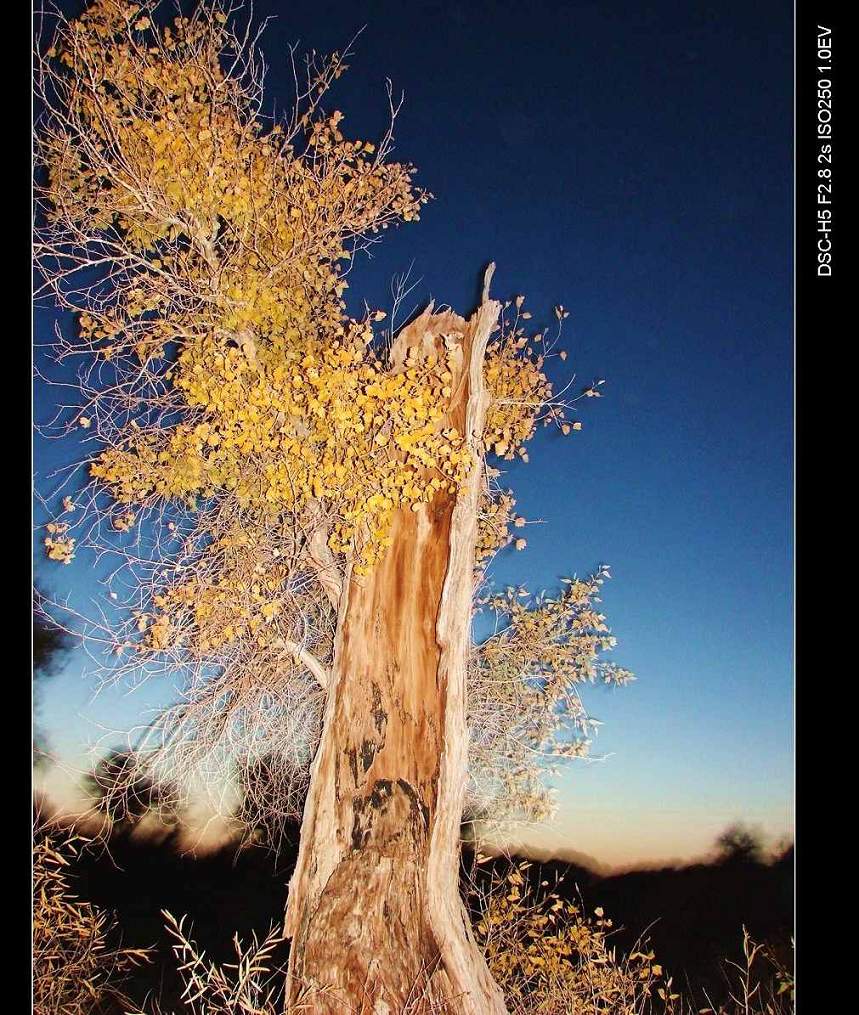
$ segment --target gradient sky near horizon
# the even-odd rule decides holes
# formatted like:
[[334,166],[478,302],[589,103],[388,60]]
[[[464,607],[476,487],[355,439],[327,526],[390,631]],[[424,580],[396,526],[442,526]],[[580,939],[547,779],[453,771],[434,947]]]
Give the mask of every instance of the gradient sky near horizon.
[[[617,3],[422,3],[254,0],[256,18],[277,15],[263,36],[269,105],[288,106],[291,93],[287,46],[339,50],[366,24],[330,104],[346,112],[346,133],[372,140],[386,125],[385,77],[406,94],[397,126],[396,155],[419,166],[418,181],[435,195],[418,224],[393,230],[352,270],[348,297],[390,309],[390,279],[410,268],[419,282],[406,308],[434,299],[467,313],[474,306],[483,265],[495,259],[494,296],[525,294],[536,324],[550,323],[557,302],[570,309],[564,343],[581,385],[605,377],[604,398],[582,405],[583,432],[565,439],[544,431],[533,441],[529,465],[515,465],[507,474],[529,526],[527,551],[503,553],[494,568],[497,582],[554,588],[560,576],[613,565],[602,603],[618,643],[613,658],[636,673],[638,681],[625,689],[585,688],[584,702],[604,725],[594,745],[595,762],[572,764],[558,782],[560,810],[554,825],[524,829],[519,839],[540,849],[579,851],[611,865],[689,856],[704,852],[727,823],[742,819],[776,838],[791,833],[793,796],[792,511],[792,10],[788,3],[621,2]],[[44,687],[39,716],[55,749],[71,762],[88,741],[118,742],[113,733],[140,722],[166,692],[150,685],[131,695],[105,691],[93,702],[81,653]],[[54,589],[96,595],[90,562],[79,559],[67,569],[37,565],[37,575]],[[74,447],[36,440],[36,481],[74,457]],[[49,416],[56,391],[36,383],[36,419]],[[46,341],[56,315],[36,309],[36,341]]]

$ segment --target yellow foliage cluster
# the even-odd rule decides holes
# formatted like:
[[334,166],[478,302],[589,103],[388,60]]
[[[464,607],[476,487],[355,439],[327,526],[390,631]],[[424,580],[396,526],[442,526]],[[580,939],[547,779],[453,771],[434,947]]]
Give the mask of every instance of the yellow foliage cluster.
[[152,641],[155,627],[168,625],[170,617],[188,616],[191,620],[189,646],[193,652],[203,656],[241,638],[251,638],[262,649],[278,637],[278,628],[271,624],[283,610],[283,587],[288,574],[288,564],[269,555],[264,567],[259,565],[257,556],[249,538],[241,532],[220,540],[215,550],[221,554],[221,564],[216,575],[195,574],[154,596],[154,606],[158,609],[152,626],[146,630],[150,648],[160,647]]
[[135,646],[139,652],[160,651],[180,647],[198,660],[238,643],[255,658],[258,675],[267,671],[267,664],[279,657],[294,659],[294,645],[308,642],[308,628],[313,627],[312,648],[324,659],[331,653],[324,632],[328,607],[290,587],[292,543],[289,537],[279,544],[283,549],[261,540],[235,523],[221,536],[213,539],[206,557],[206,565],[182,571],[176,581],[164,583],[152,597],[151,609],[136,613],[136,632],[143,637]]
[[[292,117],[270,127],[260,115],[260,84],[250,54],[217,4],[159,27],[147,7],[124,0],[95,0],[77,20],[64,24],[48,60],[52,114],[43,120],[37,155],[49,171],[44,203],[52,232],[45,263],[59,251],[85,270],[103,261],[111,264],[103,287],[84,291],[79,341],[116,380],[114,389],[95,394],[100,410],[78,421],[108,445],[90,464],[91,477],[109,491],[116,505],[111,528],[124,533],[149,512],[174,501],[199,513],[199,531],[212,537],[195,543],[192,579],[187,573],[154,582],[149,600],[135,619],[139,648],[158,652],[181,644],[199,656],[240,640],[259,648],[283,636],[289,578],[309,568],[308,549],[319,534],[340,573],[348,560],[360,576],[385,553],[393,514],[455,494],[472,464],[470,450],[447,414],[458,378],[455,343],[444,339],[394,362],[374,332],[381,310],[350,318],[343,299],[347,266],[374,233],[392,224],[416,220],[429,195],[413,185],[414,167],[389,160],[390,135],[377,145],[343,136],[343,113],[322,111],[319,99],[346,66],[337,54],[322,65],[309,65],[308,86]],[[488,345],[484,376],[490,396],[483,451],[526,461],[525,445],[541,419],[567,429],[546,374],[544,335],[526,335],[522,296]],[[510,541],[513,501],[509,494],[485,495],[482,507],[477,566]],[[240,565],[222,545],[239,520],[254,549]],[[67,562],[74,556],[74,539],[52,531],[46,543],[50,557]],[[270,557],[282,529],[292,532],[291,560]],[[264,568],[264,581],[247,572],[250,565]]]
[[[503,664],[521,673],[542,674],[547,680],[544,690],[549,693],[568,684],[594,680],[596,675],[595,662],[601,652],[612,649],[616,643],[605,622],[606,618],[595,607],[597,587],[595,579],[561,579],[565,589],[557,596],[540,595],[535,601],[520,591],[512,588],[487,600],[487,607],[505,620],[503,631],[482,646],[482,658],[495,670]],[[534,646],[540,646],[539,658],[531,654]]]
[[535,432],[538,413],[551,400],[552,387],[544,372],[544,362],[541,356],[534,357],[532,351],[518,344],[524,339],[520,338],[492,345],[487,350],[485,373],[487,386],[491,394],[491,401],[487,413],[485,439],[486,448],[503,459],[512,460],[518,455],[525,461],[529,460],[525,446]]
[[501,491],[496,494],[488,490],[483,490],[478,506],[478,529],[475,550],[475,563],[478,571],[482,569],[497,551],[508,544],[510,540],[509,526],[513,518],[513,511],[516,502],[510,491]]
[[48,558],[68,565],[74,559],[75,539],[66,535],[69,527],[67,523],[58,523],[50,522],[46,527],[49,534],[44,540]]
[[[71,91],[70,112],[87,131],[86,146],[76,150],[73,137],[56,138],[49,162],[52,190],[65,198],[60,213],[107,229],[116,223],[142,253],[153,253],[159,240],[174,240],[194,227],[194,240],[210,247],[219,224],[243,250],[240,262],[227,266],[219,298],[244,303],[245,317],[255,314],[240,295],[255,287],[261,305],[278,317],[283,277],[271,272],[277,254],[305,253],[310,260],[333,262],[344,255],[343,235],[380,227],[379,214],[408,221],[416,217],[424,195],[411,192],[411,167],[372,158],[374,145],[343,139],[339,111],[308,125],[307,152],[297,157],[278,126],[266,133],[240,75],[225,73],[224,64],[231,42],[222,12],[202,10],[161,29],[137,17],[139,5],[122,0],[95,0],[75,22],[55,53],[75,80],[96,84]],[[317,271],[298,272],[295,279],[310,290],[342,288],[343,284],[317,263]],[[148,265],[153,272],[195,268],[174,248]],[[157,299],[145,300],[140,290],[124,308],[131,316],[157,305]],[[229,320],[235,324],[244,319],[240,305]],[[104,169],[110,163],[117,172],[106,179]],[[229,293],[237,284],[239,296]]]
[[107,450],[92,468],[92,474],[110,484],[118,501],[137,504],[152,496],[194,500],[228,490],[242,508],[273,518],[285,510],[299,514],[309,505],[322,503],[336,518],[327,541],[334,552],[360,552],[359,571],[373,563],[388,544],[388,530],[394,510],[432,500],[439,490],[454,492],[471,461],[460,433],[443,425],[452,374],[445,356],[410,361],[402,371],[390,371],[366,348],[373,334],[367,322],[344,329],[327,347],[316,335],[303,338],[295,328],[256,348],[253,365],[238,348],[223,349],[211,338],[182,350],[174,381],[191,407],[203,410],[202,423],[180,425],[168,431],[142,432],[125,448]]
[[522,461],[528,462],[526,444],[533,436],[540,421],[544,426],[553,425],[564,435],[581,429],[582,424],[567,417],[566,406],[553,397],[553,387],[545,371],[547,359],[554,355],[566,360],[565,350],[556,353],[552,351],[560,331],[560,324],[567,314],[556,309],[559,325],[558,335],[550,342],[545,331],[529,335],[523,323],[531,318],[530,312],[522,310],[525,297],[519,296],[511,303],[505,304],[499,335],[488,346],[484,373],[491,400],[487,413],[484,441],[487,450],[506,460],[512,460],[519,456]]
[[[394,222],[415,220],[428,195],[412,186],[413,167],[388,161],[372,143],[344,139],[341,113],[324,114],[314,106],[291,126],[265,129],[256,111],[254,90],[240,76],[224,74],[223,55],[230,43],[223,15],[208,10],[160,29],[127,0],[96,0],[68,30],[55,52],[71,80],[89,85],[69,89],[63,129],[49,132],[43,143],[53,217],[67,227],[93,230],[124,249],[132,269],[113,277],[112,299],[90,302],[80,317],[80,338],[105,360],[137,359],[177,395],[181,419],[171,425],[132,423],[91,466],[91,476],[106,483],[118,503],[131,508],[176,498],[193,507],[212,498],[232,497],[246,516],[267,524],[285,511],[301,519],[308,511],[332,519],[327,532],[329,550],[353,559],[357,573],[366,572],[386,549],[392,514],[456,491],[471,463],[463,436],[444,422],[456,371],[445,347],[394,367],[377,348],[372,325],[381,312],[354,321],[345,314],[343,265],[356,241]],[[504,458],[520,455],[552,390],[542,360],[522,331],[519,298],[513,327],[503,329],[487,352],[485,377],[491,396],[485,448]],[[343,68],[336,56],[315,82],[321,92]]]
[[670,1004],[678,999],[651,950],[637,950],[620,959],[608,943],[613,925],[599,906],[590,916],[583,907],[565,899],[545,880],[536,888],[529,874],[530,861],[512,864],[504,876],[494,873],[487,890],[477,894],[479,915],[474,928],[496,982],[501,986],[510,1009],[541,1015],[559,1015],[563,1013],[634,1015],[651,1010],[650,997],[655,993]]

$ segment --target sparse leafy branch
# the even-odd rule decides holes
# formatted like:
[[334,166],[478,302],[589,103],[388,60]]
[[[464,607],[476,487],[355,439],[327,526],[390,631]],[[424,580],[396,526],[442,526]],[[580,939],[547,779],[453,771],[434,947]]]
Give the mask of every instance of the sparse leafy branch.
[[585,756],[596,723],[585,711],[577,690],[582,683],[627,684],[633,674],[601,659],[601,654],[612,649],[616,643],[597,607],[601,587],[610,574],[605,566],[588,579],[563,579],[563,591],[557,596],[542,594],[534,597],[522,588],[507,588],[504,593],[487,595],[477,602],[480,609],[494,618],[494,631],[473,649],[469,674],[471,746],[472,804],[476,817],[498,809],[499,802],[506,802],[507,810],[538,821],[552,811],[552,800],[543,778],[557,760]]

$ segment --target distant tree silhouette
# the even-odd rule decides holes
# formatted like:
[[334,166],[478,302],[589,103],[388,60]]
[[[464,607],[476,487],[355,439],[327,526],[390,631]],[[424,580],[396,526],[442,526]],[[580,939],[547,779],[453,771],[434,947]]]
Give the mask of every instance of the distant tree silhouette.
[[115,832],[126,832],[132,830],[147,814],[156,813],[164,825],[173,826],[177,821],[177,815],[168,786],[161,780],[155,781],[147,771],[146,762],[134,750],[114,748],[100,760],[93,771],[85,780],[86,789],[97,799],[96,808],[110,819]]
[[795,852],[794,843],[790,842],[780,851],[777,858],[778,862],[787,865],[792,865],[795,860]]
[[34,679],[40,679],[54,674],[63,660],[63,656],[71,649],[71,639],[66,633],[56,628],[50,627],[41,617],[35,616],[33,623],[33,643],[32,650],[33,672]]
[[764,855],[764,847],[759,835],[741,823],[734,823],[727,828],[717,837],[716,846],[718,853],[718,863],[761,863]]
[[46,734],[36,720],[40,705],[39,685],[44,679],[55,675],[72,646],[72,640],[66,633],[55,627],[50,626],[40,615],[34,613],[32,631],[32,661],[34,725],[33,730],[33,766],[38,767],[44,764],[48,757],[49,747]]
[[794,843],[792,839],[785,837],[779,841],[774,850],[773,853],[778,863],[792,864],[794,860]]

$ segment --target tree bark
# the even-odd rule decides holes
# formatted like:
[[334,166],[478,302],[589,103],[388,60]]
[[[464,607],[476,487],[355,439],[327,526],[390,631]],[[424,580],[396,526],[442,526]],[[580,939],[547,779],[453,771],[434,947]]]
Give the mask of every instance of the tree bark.
[[450,312],[432,314],[432,306],[399,334],[392,350],[392,370],[401,367],[410,346],[425,354],[453,344],[457,360],[448,423],[467,435],[475,459],[468,478],[456,496],[440,493],[417,511],[398,511],[391,530],[392,546],[366,579],[347,578],[340,598],[338,628],[321,741],[314,763],[286,914],[286,934],[292,938],[287,1001],[317,1015],[352,1012],[362,1015],[392,1015],[441,1011],[465,1015],[500,1015],[507,1010],[474,939],[458,888],[459,832],[466,776],[465,673],[470,624],[478,496],[483,466],[480,442],[487,400],[482,373],[486,343],[501,310],[484,289],[484,302],[468,322]]

